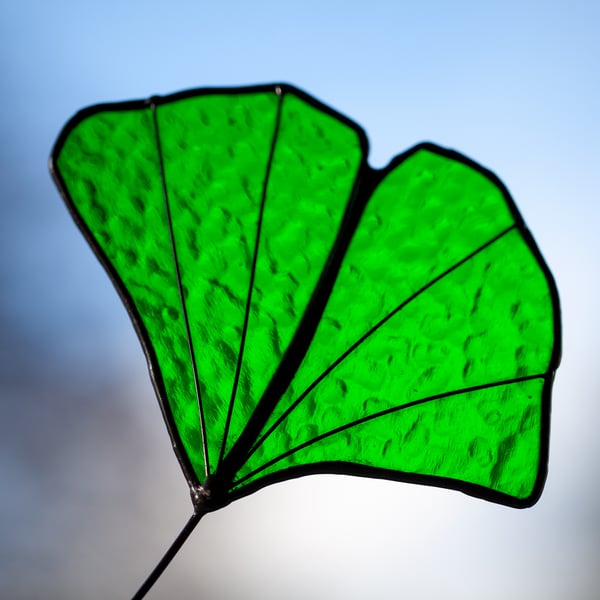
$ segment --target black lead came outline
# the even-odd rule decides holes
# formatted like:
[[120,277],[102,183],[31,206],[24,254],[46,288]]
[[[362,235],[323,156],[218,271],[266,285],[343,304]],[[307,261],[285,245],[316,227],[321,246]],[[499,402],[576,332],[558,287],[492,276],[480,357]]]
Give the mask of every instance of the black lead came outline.
[[[203,510],[214,510],[274,482],[315,473],[339,473],[384,478],[454,489],[486,500],[520,508],[532,505],[540,495],[547,471],[551,387],[554,373],[560,361],[561,343],[560,306],[555,282],[533,238],[527,229],[507,189],[496,175],[463,155],[427,142],[418,144],[393,158],[385,168],[377,170],[367,165],[368,143],[364,130],[353,121],[288,83],[234,88],[201,88],[143,100],[95,105],[82,110],[69,121],[60,134],[50,157],[51,173],[75,221],[108,273],[128,311],[141,342],[150,368],[151,377],[175,452],[194,498],[200,489],[212,493],[212,498],[203,505]],[[481,486],[443,477],[425,476],[334,461],[288,468],[252,482],[240,489],[230,490],[235,474],[251,449],[273,409],[295,372],[309,346],[338,272],[343,258],[363,210],[373,190],[384,177],[421,148],[467,166],[485,177],[498,188],[515,220],[515,226],[536,259],[548,283],[554,312],[554,343],[547,371],[541,375],[545,381],[542,396],[540,455],[538,475],[534,489],[529,497],[520,499]],[[142,110],[188,98],[219,94],[230,95],[257,93],[279,93],[295,95],[312,106],[352,128],[357,134],[362,154],[352,194],[338,232],[336,241],[300,324],[279,366],[242,434],[220,464],[216,474],[201,482],[187,454],[172,414],[156,355],[138,310],[124,284],[77,210],[57,165],[60,152],[71,131],[84,119],[104,111]]]

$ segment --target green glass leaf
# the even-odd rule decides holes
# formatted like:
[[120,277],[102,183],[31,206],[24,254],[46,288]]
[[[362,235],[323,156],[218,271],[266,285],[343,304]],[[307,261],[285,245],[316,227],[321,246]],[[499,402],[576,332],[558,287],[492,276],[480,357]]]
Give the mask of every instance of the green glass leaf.
[[548,448],[550,391],[560,352],[559,298],[552,277],[505,187],[493,174],[458,153],[424,143],[395,158],[384,170],[368,167],[366,135],[356,124],[289,85],[232,89],[198,90],[146,101],[90,107],[73,118],[59,138],[51,160],[52,172],[80,227],[112,277],[138,330],[173,444],[196,500],[211,510],[273,482],[311,473],[329,472],[381,477],[447,487],[511,506],[528,506],[537,500],[545,479]]

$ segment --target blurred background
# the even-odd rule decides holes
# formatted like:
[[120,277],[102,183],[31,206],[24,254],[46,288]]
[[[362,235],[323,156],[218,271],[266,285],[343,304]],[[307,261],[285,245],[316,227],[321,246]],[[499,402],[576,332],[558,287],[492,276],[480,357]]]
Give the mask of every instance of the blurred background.
[[371,165],[382,166],[394,155],[424,139],[455,148],[496,172],[511,191],[557,280],[563,311],[564,350],[554,389],[549,477],[539,504],[520,512],[445,490],[339,476],[311,477],[273,486],[205,518],[149,597],[207,600],[338,599],[595,599],[600,588],[599,386],[600,283],[599,193],[600,85],[600,4],[592,0],[405,2],[401,0],[188,1],[59,0],[52,2],[21,0],[0,5],[0,376],[0,599],[126,598],[131,597],[192,512],[187,487],[170,445],[137,338],[116,292],[69,216],[48,174],[47,157],[63,123],[79,108],[99,102],[142,98],[193,87],[242,85],[278,81],[292,82],[363,125],[371,142]]

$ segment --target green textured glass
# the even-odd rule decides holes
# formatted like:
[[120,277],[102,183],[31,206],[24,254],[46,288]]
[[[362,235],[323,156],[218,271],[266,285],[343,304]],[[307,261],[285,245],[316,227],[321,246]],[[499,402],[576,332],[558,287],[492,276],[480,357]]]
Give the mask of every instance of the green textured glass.
[[270,483],[307,474],[327,472],[363,475],[448,487],[510,506],[529,506],[539,498],[546,474],[551,386],[560,355],[559,303],[554,281],[505,187],[492,173],[458,153],[430,144],[417,145],[378,171],[367,166],[367,139],[361,127],[290,85],[272,85],[247,88],[199,90],[143,101],[92,107],[73,117],[59,138],[50,162],[53,174],[77,222],[112,277],[130,313],[144,347],[167,426],[199,512],[213,510]]

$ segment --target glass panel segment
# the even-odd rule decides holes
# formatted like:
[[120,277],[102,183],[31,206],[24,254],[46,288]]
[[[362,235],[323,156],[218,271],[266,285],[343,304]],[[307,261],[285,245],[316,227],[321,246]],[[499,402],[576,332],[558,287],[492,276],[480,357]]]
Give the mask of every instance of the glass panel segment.
[[147,333],[160,370],[154,377],[162,380],[173,418],[196,474],[201,482],[205,477],[201,434],[194,381],[183,314],[178,287],[165,203],[152,112],[148,109],[96,113],[80,122],[68,136],[57,159],[57,166],[76,210],[123,283]]

